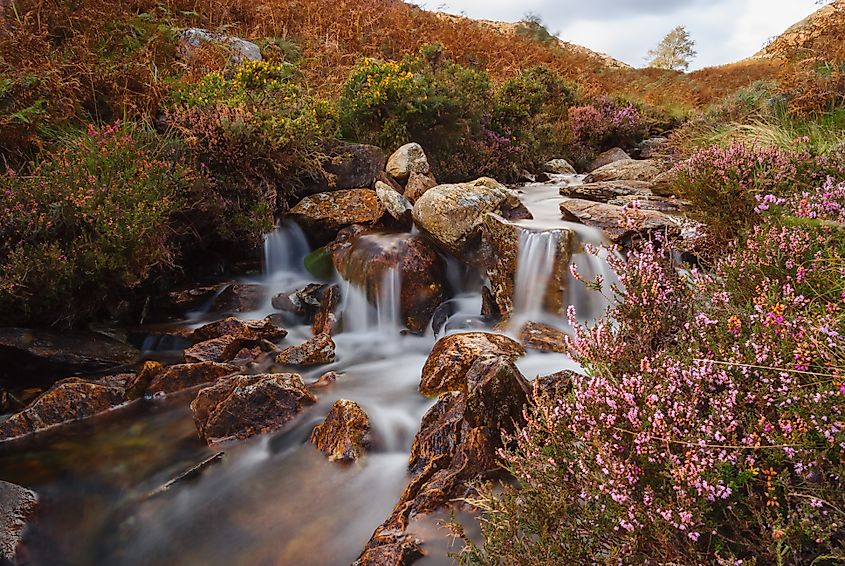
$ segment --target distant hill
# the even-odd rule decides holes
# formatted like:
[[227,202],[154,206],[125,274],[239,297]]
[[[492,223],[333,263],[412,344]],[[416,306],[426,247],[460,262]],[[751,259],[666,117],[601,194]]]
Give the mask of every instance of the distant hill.
[[845,0],[835,0],[789,28],[783,33],[777,37],[752,58],[759,59],[776,59],[787,60],[812,59],[831,61],[842,61],[845,57]]

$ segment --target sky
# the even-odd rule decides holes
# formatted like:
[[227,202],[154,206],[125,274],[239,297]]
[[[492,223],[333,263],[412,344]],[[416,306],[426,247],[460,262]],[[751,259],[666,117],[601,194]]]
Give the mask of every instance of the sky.
[[564,40],[606,53],[635,67],[644,66],[647,53],[676,25],[685,25],[695,43],[698,55],[691,65],[692,69],[729,63],[743,59],[759,51],[767,41],[819,8],[814,0],[519,0],[432,0],[418,4],[427,9],[465,15],[472,18],[517,22],[530,12],[539,15],[551,33],[557,34]]

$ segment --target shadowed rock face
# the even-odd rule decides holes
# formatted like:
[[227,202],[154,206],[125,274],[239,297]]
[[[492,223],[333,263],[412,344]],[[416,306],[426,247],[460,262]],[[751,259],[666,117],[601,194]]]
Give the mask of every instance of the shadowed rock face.
[[303,410],[305,406],[316,402],[316,397],[305,388],[301,377],[297,374],[264,374],[250,376],[240,375],[221,380],[210,387],[200,390],[191,405],[195,423],[201,438],[210,444],[232,438],[241,439],[277,429],[290,421]]
[[22,538],[27,522],[32,515],[37,505],[38,499],[37,495],[32,491],[11,483],[0,481],[0,564],[22,564],[27,563],[22,554]]
[[436,343],[423,368],[420,386],[420,392],[425,395],[432,396],[454,391],[467,391],[466,375],[473,364],[484,354],[494,354],[513,359],[525,355],[525,350],[520,344],[509,338],[501,335],[482,332],[447,335]]
[[194,340],[203,341],[228,336],[232,336],[248,340],[274,340],[284,338],[288,332],[280,326],[280,318],[269,316],[260,321],[254,320],[241,320],[235,317],[231,317],[205,325],[195,330],[191,336]]
[[383,173],[387,159],[385,154],[379,147],[363,144],[347,144],[333,148],[330,152],[328,161],[323,164],[323,168],[327,175],[315,180],[311,179],[295,192],[296,196],[301,198],[312,194],[351,189],[372,187],[376,179]]
[[309,440],[332,462],[338,461],[347,462],[357,461],[370,445],[370,423],[368,415],[357,403],[346,400],[339,400],[332,405],[329,413],[323,423],[314,428]]
[[399,297],[399,309],[402,323],[413,332],[424,332],[436,308],[450,297],[446,282],[446,264],[440,255],[420,237],[405,233],[381,234],[368,234],[360,230],[354,233],[350,229],[351,237],[340,237],[333,247],[332,255],[336,270],[343,278],[364,291],[370,303],[376,304],[381,294],[390,270],[395,268],[401,282]]

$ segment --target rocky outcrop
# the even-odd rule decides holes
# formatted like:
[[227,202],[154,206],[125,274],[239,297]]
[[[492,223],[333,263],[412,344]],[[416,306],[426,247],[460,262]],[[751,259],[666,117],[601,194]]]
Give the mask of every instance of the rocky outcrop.
[[570,393],[572,388],[573,379],[579,375],[570,370],[564,370],[550,375],[540,376],[536,378],[533,384],[533,395],[535,399],[555,399]]
[[568,349],[565,342],[566,334],[562,331],[549,325],[541,323],[529,322],[524,325],[520,332],[520,340],[525,347],[531,349],[540,351],[551,352],[566,353]]
[[518,343],[503,335],[481,332],[472,332],[446,336],[438,341],[433,348],[423,367],[420,388],[422,395],[434,396],[453,391],[466,391],[467,385],[465,377],[472,366],[483,355],[492,354],[506,358],[515,359],[525,354],[524,348]]
[[354,224],[374,224],[380,220],[384,214],[385,210],[375,191],[368,189],[347,189],[307,196],[289,211],[289,216],[299,223],[305,231],[321,242],[330,241],[341,229]]
[[27,523],[35,511],[38,503],[38,497],[35,492],[15,484],[0,480],[0,563],[12,565],[24,564],[28,563],[25,556],[25,551],[22,540]]
[[542,172],[551,174],[566,175],[576,174],[576,170],[574,168],[566,159],[558,158],[546,162],[542,167]]
[[297,374],[263,374],[259,375],[240,375],[221,380],[209,387],[200,390],[191,405],[195,423],[201,438],[209,444],[231,439],[242,439],[278,429],[293,419],[308,405],[317,401],[314,395],[305,388],[301,377]]
[[430,166],[424,151],[422,147],[416,143],[410,143],[401,147],[391,155],[387,162],[386,171],[396,180],[402,182],[407,181],[411,173],[416,173],[422,175],[428,175],[430,172]]
[[482,178],[469,183],[446,185],[440,185],[429,190],[416,201],[412,213],[415,224],[441,247],[460,258],[471,259],[466,252],[478,244],[480,233],[480,227],[487,212],[494,212],[508,219],[516,212],[521,213],[525,210],[516,193],[490,178]]
[[612,163],[599,168],[591,172],[584,180],[585,183],[591,183],[607,181],[650,181],[668,169],[667,165],[659,160],[653,159],[651,160],[625,160]]
[[231,50],[230,61],[236,65],[248,60],[255,61],[262,61],[262,55],[259,47],[255,44],[240,38],[225,35],[198,28],[190,28],[183,31],[179,37],[179,48],[181,56],[189,62],[195,58],[200,48],[207,44],[214,44],[226,46]]
[[413,332],[424,332],[437,306],[449,298],[446,274],[446,264],[440,255],[421,237],[406,233],[368,233],[364,231],[351,229],[339,237],[333,248],[333,258],[336,270],[343,278],[364,291],[370,303],[375,305],[387,298],[392,292],[384,286],[393,285],[398,287],[391,291],[398,293],[399,315],[402,323]]
[[[514,310],[514,296],[517,267],[521,239],[530,236],[534,231],[508,222],[494,214],[486,214],[482,230],[482,257],[485,270],[489,280],[491,296],[496,305],[496,312],[499,317],[508,318]],[[545,231],[557,241],[556,252],[552,269],[552,273],[543,298],[543,307],[549,312],[563,314],[566,308],[565,299],[569,281],[569,265],[574,242],[574,234],[567,228]]]
[[295,192],[295,196],[300,198],[319,193],[362,188],[372,188],[375,182],[383,173],[387,159],[383,151],[376,146],[361,144],[344,144],[329,150],[328,160],[322,165],[326,175],[316,179],[312,179],[304,183]]
[[591,172],[613,163],[624,161],[630,161],[631,157],[621,148],[616,147],[599,154],[589,165],[586,171]]
[[347,400],[339,400],[333,404],[326,418],[323,423],[314,428],[310,436],[310,442],[318,449],[331,461],[352,462],[358,460],[370,445],[370,423],[368,415],[357,403]]
[[406,228],[410,228],[412,224],[411,212],[413,205],[407,198],[387,184],[377,181],[375,187],[377,196],[388,213],[396,222],[399,227]]
[[642,181],[608,181],[606,182],[600,182],[576,185],[568,185],[560,188],[560,194],[567,197],[576,198],[598,202],[607,202],[612,199],[625,196],[653,196],[650,183]]
[[568,199],[560,204],[561,212],[565,219],[601,229],[613,243],[626,243],[631,236],[644,233],[661,231],[666,232],[677,232],[683,222],[681,218],[671,216],[661,212],[646,210],[627,210],[623,207],[577,199]]
[[335,344],[330,335],[326,334],[319,334],[300,345],[288,347],[277,354],[275,358],[275,362],[281,365],[306,367],[326,364],[331,363],[335,360]]
[[0,424],[0,441],[13,439],[63,424],[88,418],[110,410],[124,402],[124,387],[120,385],[111,385],[74,378],[70,378],[59,382],[40,396],[24,410],[11,416]]
[[413,204],[429,190],[437,186],[438,184],[434,176],[430,174],[423,174],[412,172],[410,175],[404,190],[404,196]]

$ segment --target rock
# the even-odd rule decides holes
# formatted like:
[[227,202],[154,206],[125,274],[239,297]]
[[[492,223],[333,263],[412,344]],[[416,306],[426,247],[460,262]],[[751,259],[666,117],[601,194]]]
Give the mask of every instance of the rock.
[[234,312],[239,313],[255,311],[261,308],[266,298],[266,290],[262,285],[233,283],[225,287],[221,293],[214,299],[209,310],[212,312]]
[[573,378],[579,375],[570,370],[564,370],[550,375],[537,377],[534,382],[533,387],[533,394],[535,399],[545,398],[546,399],[555,399],[567,394],[571,391]]
[[325,364],[334,362],[335,358],[335,345],[331,337],[327,334],[318,334],[301,345],[293,346],[287,348],[283,350],[276,356],[275,360],[276,364],[294,366],[311,366]]
[[416,143],[410,143],[401,147],[391,155],[387,162],[386,169],[387,173],[397,180],[402,182],[408,179],[411,173],[415,173],[423,175],[428,175],[430,171],[429,163],[422,147]]
[[333,371],[329,371],[320,376],[317,381],[313,383],[308,385],[309,389],[320,389],[325,388],[330,386],[336,382],[339,376],[340,375]]
[[389,186],[379,181],[376,181],[376,194],[389,215],[395,219],[402,228],[410,228],[412,224],[411,213],[413,206],[409,200]]
[[163,371],[164,367],[158,361],[145,361],[141,369],[135,374],[130,377],[123,385],[124,391],[124,397],[128,402],[142,398],[146,393],[147,389],[154,378]]
[[642,181],[608,181],[577,185],[572,185],[561,187],[560,194],[564,196],[605,203],[612,199],[625,196],[653,196],[650,183]]
[[651,160],[625,160],[612,163],[599,168],[591,172],[584,180],[585,183],[592,183],[606,181],[621,181],[625,180],[642,181],[651,181],[661,173],[666,170],[666,165],[660,160],[653,159]]
[[22,542],[27,523],[34,513],[38,503],[38,497],[35,492],[15,484],[0,480],[0,563],[14,565],[28,563],[24,555],[24,550]]
[[64,377],[75,374],[105,370],[132,363],[137,359],[138,351],[133,347],[98,333],[79,331],[57,332],[19,328],[0,328],[0,361],[6,367],[15,367],[15,374],[33,373],[40,379],[47,377]]
[[191,347],[185,350],[184,355],[185,362],[189,363],[206,362],[224,362],[233,360],[241,349],[252,340],[246,339],[235,336],[223,336],[198,343]]
[[637,234],[660,231],[675,232],[679,230],[683,220],[660,212],[647,210],[627,211],[623,207],[593,202],[577,199],[568,199],[560,204],[562,214],[565,219],[578,222],[603,230],[610,240],[615,243],[623,243],[632,236]]
[[689,203],[681,200],[653,195],[625,195],[608,200],[607,204],[618,206],[631,206],[636,202],[639,209],[656,211],[671,214],[682,214],[690,205]]
[[480,229],[485,213],[490,212],[499,213],[504,216],[518,209],[524,209],[516,193],[491,178],[481,178],[472,182],[460,184],[440,185],[429,190],[416,201],[412,213],[414,221],[418,228],[429,236],[439,245],[451,253],[461,258],[477,243],[480,235]]
[[163,368],[153,376],[146,390],[147,395],[170,394],[201,385],[215,382],[224,377],[239,371],[236,365],[211,362],[199,362],[201,363],[181,364]]
[[124,387],[111,386],[75,378],[71,378],[59,382],[39,397],[25,409],[0,423],[0,441],[12,439],[29,434],[42,431],[51,427],[87,418],[108,411],[124,402]]
[[326,176],[305,183],[295,191],[295,197],[300,198],[319,193],[365,188],[372,188],[376,179],[383,173],[387,159],[383,151],[379,147],[362,144],[344,144],[329,150],[329,160],[322,164]]
[[629,161],[632,159],[623,149],[616,147],[602,153],[593,160],[588,167],[588,172],[591,172],[610,164],[622,161]]
[[211,285],[179,290],[168,293],[162,304],[156,306],[157,309],[163,310],[169,313],[183,313],[192,310],[198,309],[204,304],[211,300],[220,290],[221,285]]
[[239,64],[247,60],[256,61],[261,61],[262,57],[260,49],[256,44],[239,38],[211,32],[207,30],[196,28],[190,28],[183,31],[179,37],[179,45],[180,53],[184,59],[193,60],[199,48],[208,43],[213,43],[228,46],[232,51],[230,61],[235,64]]
[[349,189],[331,192],[314,194],[306,197],[289,211],[289,215],[299,223],[305,231],[321,242],[331,240],[341,229],[354,224],[374,224],[380,220],[384,214],[385,210],[375,191],[368,189]]
[[548,352],[567,353],[568,350],[565,343],[566,334],[562,331],[549,325],[540,323],[528,322],[522,328],[520,332],[520,340],[525,347],[530,349]]
[[280,326],[281,318],[271,315],[262,320],[241,320],[235,317],[231,317],[205,325],[195,330],[191,335],[194,340],[201,341],[230,336],[246,340],[273,340],[282,339],[287,335],[287,331]]
[[375,545],[371,548],[367,548],[353,564],[353,566],[407,566],[426,555],[420,546],[420,542],[411,538],[402,538],[401,540]]
[[556,159],[553,159],[547,162],[543,165],[542,170],[545,173],[564,175],[571,175],[576,174],[576,171],[570,163],[564,159],[560,158]]
[[669,145],[669,139],[665,137],[655,137],[644,140],[638,145],[639,157],[642,159],[665,158],[671,154],[671,149]]
[[332,406],[328,415],[322,424],[315,427],[310,436],[310,442],[318,448],[332,462],[339,461],[348,462],[357,461],[363,454],[365,449],[370,447],[370,423],[368,415],[357,403],[346,400],[338,400]]
[[332,279],[334,272],[334,268],[332,263],[330,250],[328,246],[323,246],[306,255],[303,262],[305,267],[309,273],[321,279]]
[[384,171],[380,171],[376,179],[376,183],[380,182],[388,186],[397,192],[403,194],[405,190],[402,185],[397,182],[394,178]]
[[532,390],[531,386],[516,367],[512,358],[488,354],[479,358],[468,371],[466,378],[468,390],[464,415],[465,421],[473,428],[485,427],[492,431],[513,430],[514,424],[523,422],[523,409],[529,402]]
[[525,350],[521,345],[508,337],[496,334],[480,332],[447,335],[436,343],[422,370],[420,392],[427,396],[435,396],[445,392],[456,391],[466,391],[467,387],[466,375],[474,363],[484,354],[494,354],[514,359],[525,355]]
[[333,335],[337,330],[339,323],[336,312],[341,300],[341,295],[339,285],[331,285],[325,290],[320,299],[320,303],[319,308],[313,319],[312,332],[316,335],[322,334]]
[[676,173],[674,170],[670,170],[657,175],[652,181],[652,192],[656,195],[666,197],[671,197],[676,196],[674,186],[676,177]]
[[405,187],[404,196],[413,204],[424,194],[429,190],[437,186],[437,182],[432,174],[425,175],[418,173],[412,172]]
[[221,380],[209,387],[200,390],[191,405],[195,423],[201,438],[209,444],[234,438],[241,439],[275,430],[286,424],[302,411],[306,405],[316,403],[316,398],[307,390],[298,374],[262,374],[249,376],[240,375]]
[[496,307],[495,312],[502,318],[508,318],[514,310],[515,290],[518,257],[522,239],[531,237],[550,238],[556,241],[556,250],[551,273],[542,302],[542,307],[548,312],[563,314],[567,306],[566,297],[570,275],[569,267],[575,236],[573,232],[564,228],[539,232],[513,224],[494,214],[486,214],[482,230],[482,254],[484,268],[490,282],[490,292]]
[[336,270],[345,279],[363,291],[372,305],[382,304],[391,297],[398,297],[399,317],[404,325],[413,332],[423,333],[436,308],[449,297],[446,274],[446,264],[440,255],[422,238],[408,233],[369,233],[358,231],[350,237],[339,238],[333,247],[333,258]]

